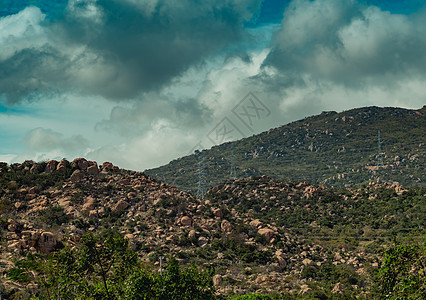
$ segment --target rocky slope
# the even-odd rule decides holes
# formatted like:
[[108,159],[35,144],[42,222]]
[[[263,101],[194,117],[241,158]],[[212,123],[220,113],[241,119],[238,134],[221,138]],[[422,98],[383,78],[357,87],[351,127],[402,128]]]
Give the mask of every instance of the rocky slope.
[[425,190],[421,188],[406,189],[397,184],[370,184],[361,188],[336,190],[303,182],[278,181],[265,176],[232,180],[210,189],[205,199],[199,199],[170,185],[155,180],[143,173],[120,169],[107,162],[100,165],[82,158],[72,161],[13,164],[0,163],[0,223],[1,233],[0,256],[2,285],[9,290],[37,290],[37,284],[25,285],[9,280],[7,273],[15,262],[29,253],[49,254],[67,245],[72,248],[86,231],[96,233],[106,229],[115,229],[127,238],[131,247],[137,251],[138,255],[155,269],[159,267],[159,256],[175,256],[182,264],[213,265],[216,271],[214,282],[219,294],[255,292],[282,292],[309,297],[318,292],[347,295],[369,295],[371,275],[378,266],[380,255],[378,250],[388,244],[391,236],[409,236],[420,242],[424,233],[426,211]]
[[[387,183],[396,181],[405,186],[425,186],[425,172],[426,106],[418,110],[395,108],[366,107],[340,112],[327,112],[288,124],[251,137],[234,142],[234,157],[236,168],[236,176],[241,178],[256,175],[266,175],[272,178],[307,182],[332,186],[351,186],[368,182],[379,178]],[[148,175],[177,186],[183,190],[196,192],[198,185],[199,161],[204,160],[203,169],[206,185],[212,187],[219,184],[230,177],[232,154],[232,143],[226,143],[198,153],[175,160],[164,166],[145,171]],[[378,133],[379,129],[381,134],[381,142],[383,165],[378,161]]]

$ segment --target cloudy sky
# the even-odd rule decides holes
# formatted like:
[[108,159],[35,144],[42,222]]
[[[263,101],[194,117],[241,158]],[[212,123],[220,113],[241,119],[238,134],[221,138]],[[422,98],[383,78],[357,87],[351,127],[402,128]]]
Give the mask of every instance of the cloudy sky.
[[0,161],[13,162],[83,157],[100,162],[110,161],[123,168],[142,170],[158,166],[190,153],[195,149],[207,148],[224,141],[245,137],[326,110],[340,111],[363,106],[395,106],[419,109],[426,103],[426,2],[422,0],[263,0],[57,0],[0,0]]

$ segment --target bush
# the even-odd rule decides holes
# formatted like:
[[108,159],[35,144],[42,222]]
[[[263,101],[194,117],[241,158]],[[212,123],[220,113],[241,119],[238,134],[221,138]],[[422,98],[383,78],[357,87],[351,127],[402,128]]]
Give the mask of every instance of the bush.
[[374,283],[374,288],[379,297],[385,299],[426,299],[426,283],[425,279],[426,273],[426,241],[422,246],[416,245],[407,245],[399,243],[395,243],[395,245],[384,252],[382,262]]
[[50,205],[50,206],[43,210],[39,211],[39,219],[46,224],[51,226],[56,225],[60,225],[69,221],[69,217],[65,213],[63,208],[59,206],[54,206]]

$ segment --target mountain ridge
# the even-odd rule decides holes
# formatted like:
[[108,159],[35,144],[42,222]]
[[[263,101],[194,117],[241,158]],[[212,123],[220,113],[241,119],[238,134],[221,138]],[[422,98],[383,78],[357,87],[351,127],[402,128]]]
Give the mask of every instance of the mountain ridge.
[[[197,192],[198,172],[198,163],[202,158],[204,162],[204,172],[207,177],[207,186],[214,186],[230,177],[231,163],[231,147],[233,143],[237,177],[245,177],[253,175],[266,175],[273,178],[300,181],[306,180],[312,183],[330,186],[349,186],[368,182],[372,179],[399,183],[406,186],[417,185],[424,186],[424,172],[425,156],[426,106],[416,110],[400,108],[371,106],[353,109],[338,113],[333,111],[324,112],[318,115],[307,117],[244,139],[215,146],[210,149],[174,160],[164,166],[144,171],[149,175],[187,191]],[[380,129],[383,165],[378,165],[378,133]]]

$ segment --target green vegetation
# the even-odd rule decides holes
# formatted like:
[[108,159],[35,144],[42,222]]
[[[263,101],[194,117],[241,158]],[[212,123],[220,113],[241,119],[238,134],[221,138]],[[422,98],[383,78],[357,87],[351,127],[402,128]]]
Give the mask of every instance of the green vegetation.
[[[27,285],[35,281],[41,287],[31,294],[31,299],[177,299],[226,299],[215,294],[212,282],[214,271],[211,267],[200,272],[195,266],[182,269],[174,258],[170,258],[161,274],[138,260],[136,253],[128,248],[127,242],[122,236],[112,232],[104,232],[99,235],[85,234],[77,248],[72,250],[67,247],[48,256],[28,254],[27,258],[17,261],[14,268],[9,270],[7,278]],[[374,278],[374,292],[367,298],[380,299],[425,299],[426,293],[425,267],[426,259],[426,244],[396,244],[384,252],[381,265]],[[345,285],[362,284],[359,276],[347,266],[336,266],[332,264],[327,264],[320,267],[311,267],[304,270],[303,277],[319,279],[329,284],[302,295],[296,295],[287,293],[266,295],[252,294],[229,296],[229,300],[264,300],[287,299],[353,299],[354,296],[347,292],[335,295],[330,292],[334,283],[339,282]],[[21,291],[5,295],[10,299],[20,299],[26,295]],[[33,277],[34,271],[37,276]]]
[[[372,180],[396,181],[405,186],[425,186],[424,178],[426,127],[426,106],[418,110],[411,110],[396,108],[365,107],[339,113],[328,112],[301,120],[234,142],[234,148],[237,177],[257,176],[264,174],[272,178],[299,181],[343,187],[348,184],[353,185],[363,184]],[[195,192],[197,185],[197,172],[199,156],[194,154],[175,160],[164,166],[146,171],[147,174],[176,186],[183,190]],[[229,178],[231,163],[231,143],[225,143],[200,152],[205,162],[205,170],[208,186],[215,186]],[[381,130],[384,166],[377,169],[377,131]]]
[[403,244],[397,243],[391,248],[384,251],[382,264],[376,277],[375,284],[376,291],[378,296],[383,299],[426,299],[426,241],[423,245],[413,244]]
[[[121,236],[112,232],[104,232],[99,235],[86,234],[81,240],[79,247],[73,250],[67,247],[47,257],[29,254],[27,258],[15,263],[15,267],[8,272],[8,277],[13,280],[27,284],[34,280],[30,275],[32,270],[38,274],[36,281],[41,288],[34,294],[32,299],[144,299],[216,299],[212,283],[213,268],[201,272],[194,266],[183,270],[174,258],[170,258],[165,269],[162,274],[148,268],[137,258],[137,254],[128,248],[127,241]],[[23,295],[20,291],[17,295],[9,295],[10,299]]]

